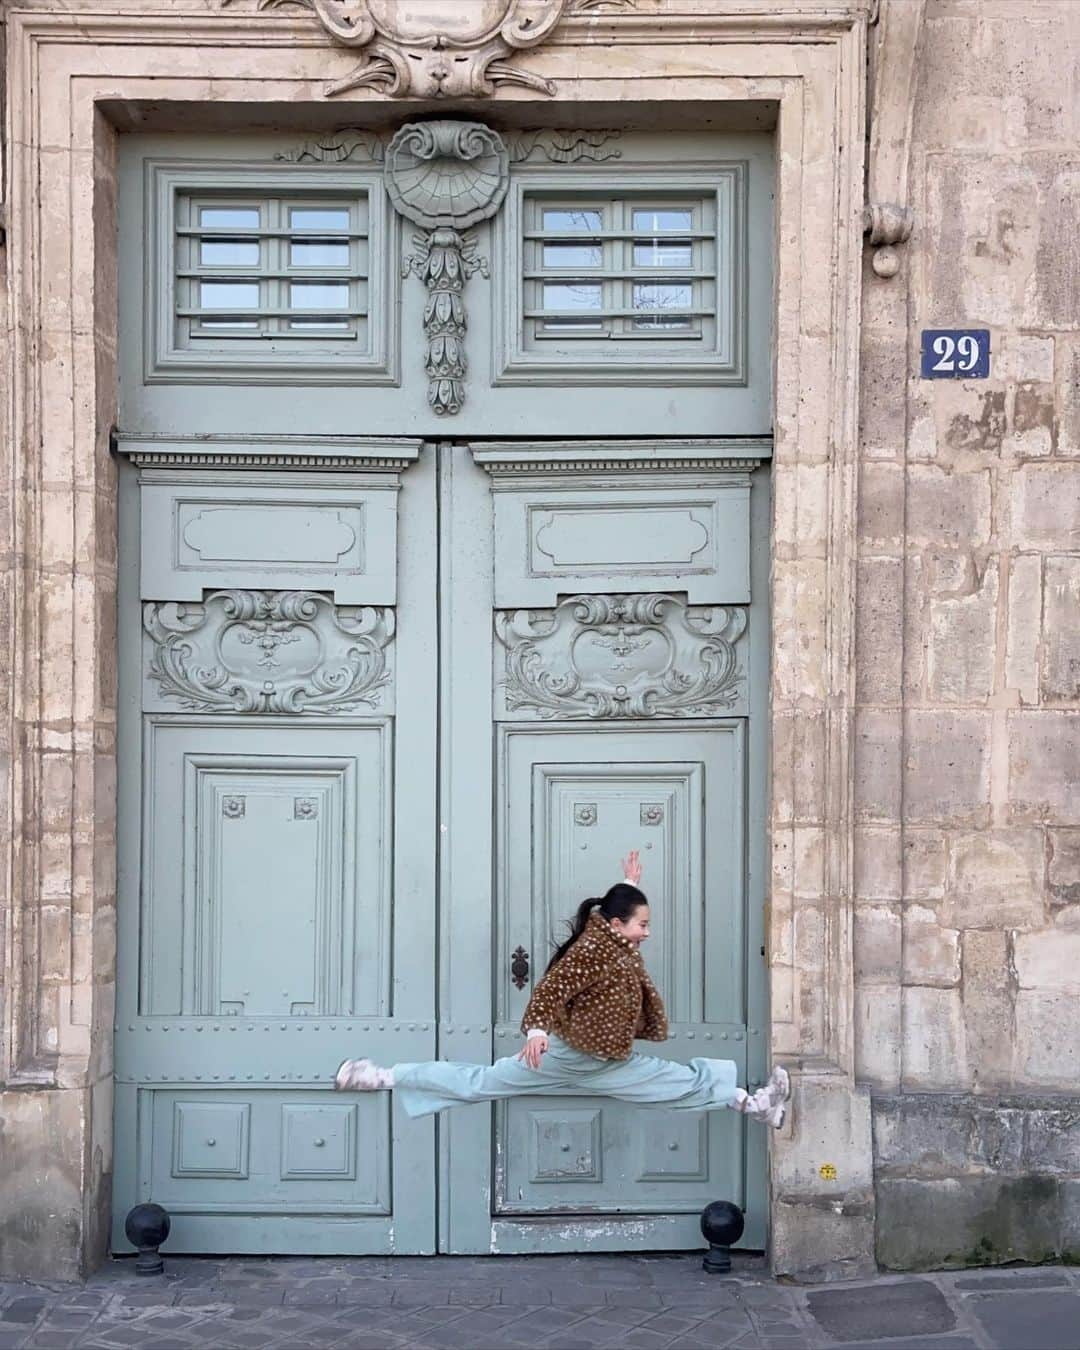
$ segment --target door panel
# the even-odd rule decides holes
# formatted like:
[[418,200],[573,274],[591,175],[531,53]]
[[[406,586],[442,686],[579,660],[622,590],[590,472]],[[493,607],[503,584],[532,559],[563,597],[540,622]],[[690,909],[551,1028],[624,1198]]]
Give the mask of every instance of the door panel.
[[[500,769],[499,875],[503,878],[499,948],[505,952],[522,946],[532,954],[532,980],[519,989],[504,962],[496,1039],[514,1041],[529,993],[582,897],[601,894],[619,877],[619,860],[632,846],[641,849],[644,888],[652,903],[653,931],[643,955],[666,1000],[672,1025],[668,1044],[638,1048],[685,1062],[697,1055],[736,1059],[744,1080],[746,1035],[743,980],[745,746],[742,721],[670,727],[504,728]],[[617,1212],[698,1212],[710,1195],[742,1199],[741,1120],[725,1113],[713,1114],[699,1131],[677,1112],[574,1099],[557,1106],[520,1099],[501,1108],[497,1130],[496,1208],[499,1213]],[[559,1127],[560,1112],[572,1112],[573,1126]]]
[[[172,448],[142,445],[122,475],[120,893],[114,1242],[124,1251],[123,1218],[137,1200],[160,1202],[172,1215],[170,1251],[422,1252],[434,1249],[434,1149],[431,1123],[403,1123],[385,1094],[357,1098],[332,1095],[333,1071],[343,1058],[363,1053],[383,1063],[431,1058],[436,1052],[434,1001],[435,672],[429,622],[435,590],[433,465],[416,463],[418,446],[402,445],[396,469],[416,474],[406,488],[390,474],[388,447],[379,446],[373,471],[326,472],[317,484],[272,460],[235,475],[206,446],[200,467],[171,468]],[[289,559],[256,563],[274,547],[270,528],[213,535],[215,556],[241,562],[238,578],[177,567],[177,538],[208,540],[208,534],[173,530],[187,503],[199,502],[198,520],[230,521],[243,500],[288,514],[288,501],[305,503],[280,537],[294,554],[296,537],[330,529],[334,548],[353,540],[337,580],[345,593],[286,588],[313,580],[289,574]],[[394,536],[400,516],[418,542],[398,569]],[[393,600],[408,596],[410,622],[399,642]],[[231,580],[266,584],[220,591]]]

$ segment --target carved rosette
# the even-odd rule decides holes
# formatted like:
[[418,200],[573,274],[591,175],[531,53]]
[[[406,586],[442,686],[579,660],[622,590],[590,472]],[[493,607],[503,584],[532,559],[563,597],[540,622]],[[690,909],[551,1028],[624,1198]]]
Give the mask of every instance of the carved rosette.
[[423,319],[427,346],[425,366],[429,381],[429,404],[438,415],[455,415],[464,404],[467,363],[465,348],[467,321],[464,293],[466,279],[480,270],[487,276],[487,261],[477,254],[475,238],[467,232],[469,227],[496,214],[505,196],[509,180],[509,156],[500,135],[482,124],[453,120],[406,124],[395,134],[386,151],[385,174],[388,193],[397,211],[425,231],[413,237],[416,251],[403,262],[403,276],[413,271],[429,290]]
[[326,595],[304,591],[224,590],[208,594],[202,603],[145,602],[142,627],[150,640],[147,671],[163,697],[191,710],[245,713],[349,713],[363,706],[375,709],[390,678],[385,650],[394,632],[393,611],[374,607],[336,606]]
[[528,711],[544,719],[589,718],[593,719],[710,716],[731,708],[740,699],[742,678],[735,646],[747,627],[743,608],[691,606],[671,594],[575,596],[562,601],[554,609],[507,611],[496,614],[496,632],[505,652],[504,691],[508,712]]

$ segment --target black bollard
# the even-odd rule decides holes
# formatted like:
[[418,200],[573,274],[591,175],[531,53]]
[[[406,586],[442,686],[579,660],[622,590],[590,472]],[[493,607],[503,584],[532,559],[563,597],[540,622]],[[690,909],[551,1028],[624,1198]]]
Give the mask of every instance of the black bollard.
[[164,1263],[157,1249],[166,1241],[172,1224],[167,1212],[162,1206],[152,1203],[143,1203],[132,1208],[126,1217],[125,1232],[128,1239],[138,1252],[135,1268],[137,1275],[152,1275],[164,1273]]
[[710,1247],[703,1260],[703,1269],[710,1273],[728,1273],[731,1269],[731,1246],[741,1238],[744,1230],[744,1217],[741,1209],[732,1202],[720,1200],[709,1203],[703,1210],[701,1220],[701,1230]]

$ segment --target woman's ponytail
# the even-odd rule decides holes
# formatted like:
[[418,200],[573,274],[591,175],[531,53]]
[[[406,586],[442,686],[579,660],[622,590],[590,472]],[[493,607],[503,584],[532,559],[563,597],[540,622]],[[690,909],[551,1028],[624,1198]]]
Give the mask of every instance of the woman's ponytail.
[[587,898],[580,904],[574,918],[569,922],[570,930],[569,935],[564,942],[557,947],[547,966],[548,972],[562,958],[576,940],[584,932],[593,909],[603,904],[603,897]]
[[593,910],[598,908],[604,919],[617,918],[625,922],[630,919],[639,907],[648,904],[646,896],[635,886],[622,882],[611,887],[603,897],[587,899],[580,904],[573,920],[569,922],[570,932],[566,940],[557,947],[547,966],[547,972],[563,957],[572,945],[584,932]]

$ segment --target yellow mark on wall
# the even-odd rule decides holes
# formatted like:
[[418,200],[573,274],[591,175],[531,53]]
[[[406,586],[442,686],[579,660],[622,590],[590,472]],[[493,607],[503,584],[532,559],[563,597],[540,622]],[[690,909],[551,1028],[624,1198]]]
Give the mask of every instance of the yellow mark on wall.
[[835,1181],[838,1175],[836,1166],[831,1163],[823,1163],[819,1169],[819,1174],[822,1179],[828,1181]]

